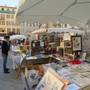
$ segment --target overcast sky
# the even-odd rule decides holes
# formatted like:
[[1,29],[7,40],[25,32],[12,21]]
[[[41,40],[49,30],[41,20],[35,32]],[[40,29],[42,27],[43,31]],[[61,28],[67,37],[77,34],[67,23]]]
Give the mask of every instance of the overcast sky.
[[18,4],[19,0],[0,0],[0,5],[5,6],[5,5],[13,7],[16,7]]

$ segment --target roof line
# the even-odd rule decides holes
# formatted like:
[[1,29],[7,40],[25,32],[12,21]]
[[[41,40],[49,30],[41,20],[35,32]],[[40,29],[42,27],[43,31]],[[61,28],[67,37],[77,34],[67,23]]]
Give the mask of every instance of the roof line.
[[18,8],[16,7],[7,6],[5,5],[6,6],[1,5],[0,6],[1,7],[12,8]]

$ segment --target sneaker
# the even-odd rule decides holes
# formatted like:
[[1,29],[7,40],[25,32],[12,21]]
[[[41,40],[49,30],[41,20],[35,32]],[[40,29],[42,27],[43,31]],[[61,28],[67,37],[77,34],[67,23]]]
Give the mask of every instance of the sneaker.
[[9,74],[11,72],[7,71],[4,71],[4,73]]

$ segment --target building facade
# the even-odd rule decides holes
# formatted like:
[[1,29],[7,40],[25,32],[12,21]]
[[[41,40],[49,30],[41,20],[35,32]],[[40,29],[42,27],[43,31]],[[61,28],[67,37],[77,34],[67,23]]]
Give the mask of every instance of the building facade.
[[19,25],[21,26],[21,29],[20,33],[26,35],[30,35],[30,33],[34,31],[39,29],[40,27],[39,28],[39,23],[38,22],[34,23],[23,22]]
[[0,6],[0,37],[2,34],[2,36],[6,34],[19,34],[30,35],[30,33],[40,28],[51,28],[51,27],[55,28],[59,27],[57,28],[65,28],[63,27],[67,28],[67,27],[71,28],[70,24],[68,27],[68,24],[53,23],[41,24],[38,22],[32,24],[27,22],[23,22],[19,25],[15,24],[14,21],[14,16],[17,8],[15,7],[4,6]]
[[16,25],[14,22],[14,16],[16,11],[16,7],[0,6],[0,35],[2,35],[2,36],[6,34],[10,34],[8,33],[12,34],[11,33],[19,34],[21,29],[21,26],[20,25]]

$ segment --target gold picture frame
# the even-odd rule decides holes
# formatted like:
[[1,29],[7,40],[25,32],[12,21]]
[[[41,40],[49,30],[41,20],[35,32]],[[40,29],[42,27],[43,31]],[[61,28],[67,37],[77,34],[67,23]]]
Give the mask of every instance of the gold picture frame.
[[49,68],[41,80],[37,86],[35,90],[65,90],[66,87],[68,83],[68,80],[66,80],[62,77],[59,75],[61,74],[59,74],[53,70],[54,69]]

